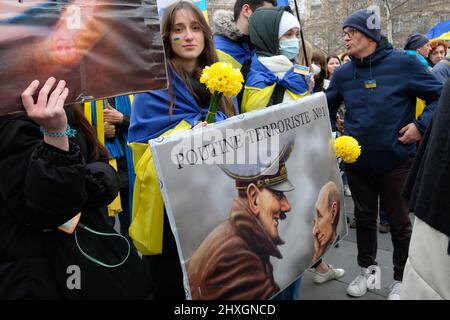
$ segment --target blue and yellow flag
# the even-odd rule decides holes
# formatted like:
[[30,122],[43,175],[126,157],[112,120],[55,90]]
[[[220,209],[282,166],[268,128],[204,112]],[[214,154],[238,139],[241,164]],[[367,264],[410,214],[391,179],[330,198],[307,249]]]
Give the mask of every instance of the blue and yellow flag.
[[250,61],[256,50],[252,50],[247,43],[243,43],[240,45],[237,43],[224,36],[215,34],[214,37],[214,42],[220,61],[229,63],[235,68],[241,69],[245,62]]
[[426,37],[431,40],[429,41],[438,40],[445,40],[450,41],[450,19],[445,21],[438,24],[432,28],[427,32]]
[[[175,103],[171,115],[169,115],[169,109],[171,102],[170,94],[168,89],[153,91],[144,93],[136,94],[133,103],[130,126],[128,134],[129,142],[136,142],[147,143],[149,139],[157,138],[167,131],[177,126],[180,122],[184,120],[193,126],[198,122],[205,118],[208,112],[207,106],[200,107],[181,79],[176,73],[169,69],[168,73],[170,81],[173,85],[175,99]],[[216,121],[224,120],[227,117],[221,112],[216,113]]]
[[[160,18],[164,15],[165,9],[165,8],[180,0],[157,0],[158,12],[158,14]],[[207,1],[205,0],[190,0],[195,4],[196,4],[203,13],[207,21],[208,21],[207,8]]]

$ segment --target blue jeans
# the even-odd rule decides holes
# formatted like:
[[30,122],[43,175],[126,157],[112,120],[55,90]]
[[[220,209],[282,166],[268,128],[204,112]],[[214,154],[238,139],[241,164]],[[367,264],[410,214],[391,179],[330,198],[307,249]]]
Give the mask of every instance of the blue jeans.
[[285,289],[278,294],[272,299],[275,300],[298,300],[300,299],[300,295],[299,291],[301,284],[301,277],[295,281]]
[[386,214],[382,206],[380,204],[379,210],[379,214],[380,224],[388,224],[388,219]]

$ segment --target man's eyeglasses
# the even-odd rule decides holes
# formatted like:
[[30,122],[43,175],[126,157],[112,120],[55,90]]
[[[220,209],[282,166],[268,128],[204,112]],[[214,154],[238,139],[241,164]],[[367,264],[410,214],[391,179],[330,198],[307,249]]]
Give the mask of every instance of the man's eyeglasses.
[[355,29],[348,29],[348,30],[343,32],[342,34],[342,38],[346,38],[347,37],[351,39],[355,34],[355,33],[359,31]]

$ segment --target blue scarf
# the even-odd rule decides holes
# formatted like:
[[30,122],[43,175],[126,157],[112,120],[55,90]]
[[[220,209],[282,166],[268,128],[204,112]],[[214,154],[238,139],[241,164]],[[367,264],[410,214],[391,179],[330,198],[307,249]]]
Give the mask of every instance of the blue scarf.
[[431,69],[430,65],[429,65],[427,60],[421,55],[419,54],[414,50],[405,50],[405,52],[409,54],[417,57],[423,66],[424,65],[426,68],[426,70],[430,71]]
[[[170,82],[173,88],[175,97],[171,116],[169,113],[169,108],[171,101],[168,89],[147,92],[136,95],[133,104],[131,115],[131,121],[129,131],[129,142],[135,142],[146,143],[151,139],[158,137],[167,131],[177,126],[181,121],[185,120],[192,126],[206,117],[208,111],[207,106],[199,106],[197,102],[178,75],[173,71],[169,69],[168,72]],[[217,112],[216,117],[216,121],[220,121],[227,118],[222,112]]]
[[251,60],[252,56],[255,54],[256,50],[251,50],[248,44],[244,42],[240,45],[233,41],[228,38],[221,35],[214,35],[214,43],[217,50],[220,50],[228,54],[232,57],[243,66],[247,60],[248,61]]

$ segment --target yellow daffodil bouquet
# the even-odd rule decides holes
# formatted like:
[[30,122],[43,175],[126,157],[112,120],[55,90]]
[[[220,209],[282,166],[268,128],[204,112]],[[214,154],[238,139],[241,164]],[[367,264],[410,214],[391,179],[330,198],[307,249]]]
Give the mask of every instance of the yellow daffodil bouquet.
[[237,95],[242,90],[242,84],[244,81],[243,76],[239,69],[233,68],[231,64],[223,62],[217,62],[203,69],[200,79],[200,83],[205,84],[209,91],[211,92],[212,96],[206,119],[207,123],[214,123],[217,110],[222,96],[233,97]]
[[345,136],[345,135],[335,139],[334,144],[336,152],[337,157],[342,159],[346,163],[355,163],[361,154],[361,147],[356,139],[350,136]]

